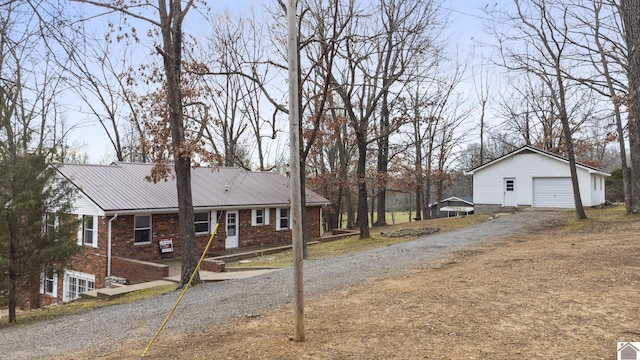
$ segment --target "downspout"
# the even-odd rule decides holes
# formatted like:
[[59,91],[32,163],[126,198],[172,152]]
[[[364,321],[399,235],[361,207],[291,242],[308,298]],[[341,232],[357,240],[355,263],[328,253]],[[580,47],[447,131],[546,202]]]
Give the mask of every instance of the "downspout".
[[111,235],[112,221],[116,219],[118,216],[117,212],[108,222],[107,245],[107,277],[111,276],[111,248],[112,240]]

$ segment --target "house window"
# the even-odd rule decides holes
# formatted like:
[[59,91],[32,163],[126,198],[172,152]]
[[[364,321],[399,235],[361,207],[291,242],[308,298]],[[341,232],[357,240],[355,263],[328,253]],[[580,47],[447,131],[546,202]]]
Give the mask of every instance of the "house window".
[[512,179],[507,179],[506,182],[506,191],[514,191],[515,185],[514,187],[515,181]]
[[151,215],[136,215],[134,218],[134,244],[145,244],[151,242]]
[[264,209],[256,209],[255,212],[255,224],[258,225],[263,225],[264,223]]
[[94,230],[94,217],[90,215],[84,215],[83,218],[82,222],[83,238],[83,244],[88,245],[93,245]]
[[253,209],[252,212],[252,226],[256,226],[267,225],[269,224],[269,213],[268,209],[264,208],[265,209]]
[[600,178],[600,189],[602,192],[603,188],[603,178]]
[[52,268],[48,268],[43,272],[42,276],[41,293],[49,295],[53,297],[57,297],[57,272]]
[[597,190],[597,182],[595,177],[594,175],[593,180],[594,187],[593,189],[594,191]]
[[198,213],[194,213],[194,218],[195,232],[198,233],[209,233],[210,229],[209,228],[209,212],[200,212]]
[[80,298],[80,294],[86,291],[90,291],[95,289],[95,275],[89,274],[73,271],[65,271],[64,284],[64,291],[63,302],[71,301]]
[[78,215],[79,223],[78,228],[77,241],[78,245],[87,245],[97,247],[98,238],[97,225],[97,216],[87,215]]
[[289,229],[289,209],[287,208],[282,208],[278,209],[277,230]]
[[51,213],[47,212],[45,215],[44,224],[44,229],[45,233],[49,235],[55,233],[55,231],[58,225],[57,220],[55,213]]

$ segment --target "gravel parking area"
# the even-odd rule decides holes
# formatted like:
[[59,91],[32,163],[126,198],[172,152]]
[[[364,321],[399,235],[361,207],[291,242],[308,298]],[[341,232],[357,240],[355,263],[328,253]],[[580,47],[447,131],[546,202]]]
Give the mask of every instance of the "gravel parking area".
[[[110,353],[123,342],[146,342],[151,338],[178,297],[179,293],[171,293],[158,298],[149,299],[130,304],[109,306],[83,314],[63,317],[48,321],[0,330],[0,358],[18,359],[61,358],[72,352],[87,350],[96,357],[106,353]],[[329,291],[360,284],[364,282],[397,274],[408,269],[419,267],[449,253],[468,247],[507,237],[542,226],[556,218],[561,213],[549,211],[529,211],[507,216],[502,216],[478,225],[447,233],[438,233],[422,239],[373,250],[343,256],[304,262],[305,296],[309,297]],[[185,297],[162,335],[199,333],[213,326],[223,326],[244,317],[261,314],[289,303],[292,298],[292,269],[285,269],[247,279],[205,284],[191,289]]]

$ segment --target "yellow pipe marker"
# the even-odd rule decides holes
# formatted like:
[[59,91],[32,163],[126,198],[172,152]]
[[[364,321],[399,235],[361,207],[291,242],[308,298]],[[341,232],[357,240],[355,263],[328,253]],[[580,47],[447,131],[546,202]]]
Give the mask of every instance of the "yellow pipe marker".
[[217,222],[209,240],[206,247],[199,260],[196,267],[193,272],[188,282],[184,287],[178,299],[173,307],[165,319],[162,324],[146,347],[140,357],[140,359],[144,358],[144,357],[150,349],[152,345],[168,322],[171,317],[179,304],[183,298],[191,284],[196,274],[199,270],[201,264],[210,247],[214,237],[216,235],[219,225]]

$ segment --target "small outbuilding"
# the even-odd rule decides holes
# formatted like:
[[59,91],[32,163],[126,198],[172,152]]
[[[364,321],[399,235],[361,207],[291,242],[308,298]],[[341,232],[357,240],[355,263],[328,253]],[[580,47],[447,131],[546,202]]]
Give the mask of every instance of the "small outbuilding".
[[434,202],[429,205],[430,210],[431,214],[431,218],[441,217],[440,218],[461,216],[464,215],[469,215],[474,213],[474,205],[471,198],[459,197],[454,196],[446,198],[439,202]]
[[[575,208],[569,161],[564,157],[529,146],[525,146],[467,172],[473,176],[473,189],[474,207],[476,212],[491,212],[498,211],[504,208]],[[582,204],[587,207],[600,205],[605,203],[605,180],[610,174],[585,164],[577,163],[576,167]]]

